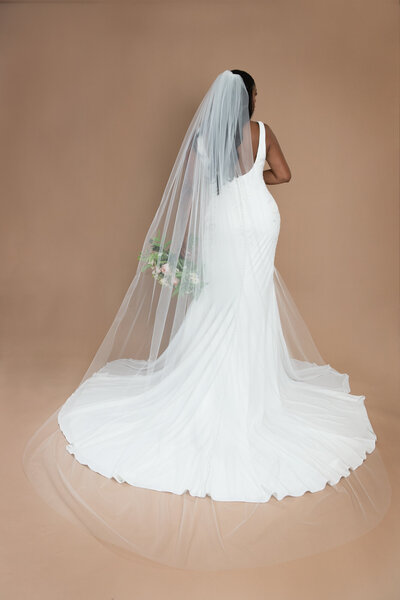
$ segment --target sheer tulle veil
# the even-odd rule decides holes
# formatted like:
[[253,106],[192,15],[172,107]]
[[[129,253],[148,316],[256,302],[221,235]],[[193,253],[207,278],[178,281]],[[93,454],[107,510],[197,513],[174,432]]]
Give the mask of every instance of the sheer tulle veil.
[[[214,291],[213,301],[224,310],[231,295],[246,286],[246,272],[253,267],[245,251],[248,228],[242,229],[229,218],[229,203],[233,197],[238,205],[246,200],[246,175],[255,166],[249,110],[249,95],[241,75],[225,70],[218,75],[203,97],[186,131],[156,213],[143,241],[136,272],[110,327],[81,380],[79,386],[100,371],[104,375],[117,372],[132,379],[132,384],[149,388],[173,374],[175,366],[185,360],[185,345],[174,348],[173,340],[192,307],[207,286]],[[257,504],[215,502],[209,497],[199,498],[184,494],[180,496],[132,486],[108,479],[79,463],[65,449],[66,441],[56,422],[60,408],[28,439],[23,458],[24,471],[40,496],[67,519],[84,527],[103,543],[133,559],[138,556],[174,567],[196,569],[217,569],[252,567],[289,560],[322,551],[363,534],[378,523],[388,506],[389,489],[379,455],[376,451],[350,476],[316,494]],[[285,342],[294,364],[303,362],[325,364],[276,266],[273,275],[276,296]],[[183,383],[190,394],[189,382]]]
[[[197,109],[184,137],[156,213],[144,240],[137,271],[118,311],[111,327],[94,357],[83,379],[94,373],[107,362],[126,357],[138,359],[130,366],[146,377],[148,384],[152,383],[151,374],[162,368],[163,376],[172,368],[175,356],[162,354],[180,326],[190,305],[199,295],[206,282],[206,263],[211,242],[209,233],[213,215],[213,204],[223,188],[251,169],[254,163],[248,106],[248,93],[241,77],[226,69],[216,78]],[[228,245],[226,251],[232,251]]]

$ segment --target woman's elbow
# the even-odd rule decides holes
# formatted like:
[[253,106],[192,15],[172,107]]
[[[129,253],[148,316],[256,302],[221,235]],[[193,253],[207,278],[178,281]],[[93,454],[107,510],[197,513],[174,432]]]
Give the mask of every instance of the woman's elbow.
[[291,173],[289,170],[288,172],[283,175],[282,175],[281,179],[281,183],[289,182],[291,179]]

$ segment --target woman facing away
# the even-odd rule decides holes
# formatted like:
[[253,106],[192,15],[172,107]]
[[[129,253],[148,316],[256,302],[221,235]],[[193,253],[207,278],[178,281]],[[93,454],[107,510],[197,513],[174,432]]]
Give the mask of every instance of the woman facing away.
[[[356,469],[375,448],[376,438],[364,404],[365,396],[350,393],[349,378],[324,362],[275,265],[275,252],[280,229],[280,212],[267,186],[290,181],[291,172],[272,129],[266,123],[251,120],[258,90],[252,77],[242,70],[226,70],[219,74],[202,100],[188,128],[139,257],[137,271],[110,328],[78,388],[67,399],[58,411],[58,424],[65,438],[66,449],[78,462],[109,479],[141,488],[202,497],[208,496],[217,501],[267,502],[271,497],[299,496],[333,485]],[[271,168],[264,171],[265,160]]]

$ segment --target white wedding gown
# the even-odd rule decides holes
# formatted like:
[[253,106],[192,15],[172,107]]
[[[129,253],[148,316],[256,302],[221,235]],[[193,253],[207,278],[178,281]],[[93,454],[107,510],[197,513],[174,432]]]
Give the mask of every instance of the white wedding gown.
[[[256,160],[251,170],[239,178],[248,201],[235,199],[234,188],[227,185],[211,215],[208,230],[213,233],[204,257],[208,284],[190,305],[181,326],[166,349],[157,359],[151,386],[140,371],[143,361],[127,358],[110,361],[80,385],[62,406],[58,414],[58,423],[68,442],[67,449],[79,462],[106,477],[144,488],[202,497],[209,495],[213,500],[260,502],[322,490],[328,483],[332,485],[358,467],[375,448],[376,438],[364,404],[365,396],[351,394],[348,375],[340,373],[330,366],[293,358],[289,353],[281,323],[275,287],[275,251],[280,229],[280,215],[276,202],[262,179],[265,156],[265,127],[259,122],[259,142]],[[237,260],[222,255],[225,240],[236,228],[240,233]],[[173,358],[174,368],[165,373],[162,366]]]

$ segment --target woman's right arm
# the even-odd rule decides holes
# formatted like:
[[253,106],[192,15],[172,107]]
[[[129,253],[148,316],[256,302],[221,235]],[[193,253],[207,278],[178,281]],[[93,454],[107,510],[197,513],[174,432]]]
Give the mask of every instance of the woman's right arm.
[[291,177],[291,172],[278,141],[272,130],[268,125],[264,123],[266,134],[266,160],[271,168],[263,171],[263,177],[266,184],[277,184],[290,181]]

